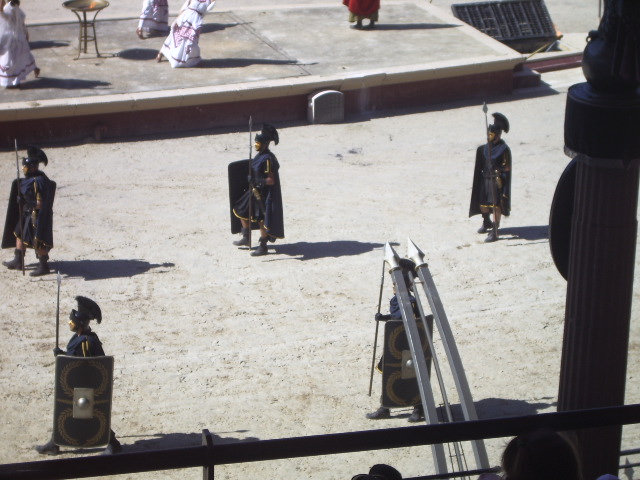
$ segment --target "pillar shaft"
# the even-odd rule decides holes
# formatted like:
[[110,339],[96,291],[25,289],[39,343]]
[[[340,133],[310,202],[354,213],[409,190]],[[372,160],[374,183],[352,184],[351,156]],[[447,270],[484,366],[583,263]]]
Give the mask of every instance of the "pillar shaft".
[[[577,162],[568,275],[564,333],[558,403],[558,411],[618,405],[624,404],[627,357],[637,232],[638,160],[597,160],[581,154]],[[577,431],[577,445],[582,457],[584,478],[593,479],[604,473],[617,474],[621,435],[621,426]]]

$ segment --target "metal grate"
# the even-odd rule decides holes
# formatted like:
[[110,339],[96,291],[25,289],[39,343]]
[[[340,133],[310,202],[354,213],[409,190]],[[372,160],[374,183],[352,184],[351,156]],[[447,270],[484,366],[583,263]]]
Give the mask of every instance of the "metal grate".
[[457,4],[451,6],[454,16],[495,39],[523,53],[532,52],[559,39],[543,0],[504,0],[500,1]]

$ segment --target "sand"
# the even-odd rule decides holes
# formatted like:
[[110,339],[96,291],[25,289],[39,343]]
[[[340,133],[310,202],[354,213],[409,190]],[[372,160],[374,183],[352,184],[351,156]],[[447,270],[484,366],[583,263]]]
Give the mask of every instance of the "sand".
[[[563,119],[567,85],[582,80],[579,69],[544,75],[546,87],[518,91],[507,98],[490,99],[490,111],[501,111],[511,120],[512,130],[505,136],[514,156],[512,215],[502,221],[503,239],[490,245],[476,232],[481,218],[467,218],[475,149],[482,140],[484,120],[480,104],[447,103],[428,110],[381,113],[334,125],[278,124],[281,142],[272,149],[280,160],[286,237],[258,259],[231,245],[226,174],[228,163],[247,157],[248,133],[239,131],[52,147],[46,149],[50,162],[44,171],[58,183],[51,265],[62,273],[60,338],[63,347],[70,335],[65,322],[76,295],[85,295],[100,303],[105,320],[94,327],[115,364],[112,426],[127,452],[200,444],[200,431],[207,427],[221,443],[406,426],[409,409],[394,410],[392,419],[371,422],[363,414],[377,408],[381,376],[375,375],[373,396],[367,395],[384,242],[392,242],[403,256],[408,237],[424,250],[455,336],[480,418],[550,412],[556,408],[566,286],[551,259],[546,229],[554,188],[569,159],[563,155]],[[42,460],[32,447],[47,440],[52,427],[56,297],[55,275],[35,279],[1,268],[0,343],[0,463]],[[346,479],[378,462],[392,464],[406,477],[433,473],[430,447],[415,448],[217,467],[217,479],[268,478]],[[638,291],[636,286],[632,312],[626,403],[640,402]],[[13,152],[0,153],[0,210],[4,213],[11,180],[15,173]],[[135,479],[180,478],[200,475],[195,469],[122,476]],[[492,466],[498,464],[505,438],[486,442]],[[638,446],[638,428],[624,428],[623,449]],[[388,275],[382,301],[384,307],[392,294]],[[27,252],[27,263],[35,266],[33,251]],[[3,259],[11,258],[12,250],[4,250]],[[80,455],[67,449],[63,457]]]

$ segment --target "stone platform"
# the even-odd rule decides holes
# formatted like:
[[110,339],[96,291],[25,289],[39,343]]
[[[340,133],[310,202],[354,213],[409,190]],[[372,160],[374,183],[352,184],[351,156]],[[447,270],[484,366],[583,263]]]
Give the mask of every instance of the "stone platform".
[[215,10],[206,16],[200,39],[202,62],[197,68],[172,69],[168,62],[156,63],[155,56],[165,38],[137,39],[135,18],[98,18],[97,31],[100,58],[92,47],[76,61],[78,22],[28,25],[32,50],[42,74],[37,80],[30,76],[18,90],[0,90],[0,147],[12,147],[15,136],[22,144],[127,137],[156,133],[244,126],[251,115],[256,124],[266,120],[273,122],[306,120],[309,94],[328,89],[343,92],[345,116],[387,109],[426,105],[461,98],[481,98],[511,92],[526,57],[457,20],[450,13],[424,2],[390,0],[385,2],[374,30],[356,30],[349,27],[345,6],[328,4],[247,7],[230,10]]

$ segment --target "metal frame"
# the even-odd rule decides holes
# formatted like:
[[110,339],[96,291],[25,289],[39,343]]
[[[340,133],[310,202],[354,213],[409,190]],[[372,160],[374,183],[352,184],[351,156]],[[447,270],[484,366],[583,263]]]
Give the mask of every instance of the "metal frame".
[[[401,313],[410,349],[426,422],[430,424],[439,424],[433,392],[431,388],[428,368],[423,351],[418,329],[407,286],[401,269],[399,265],[399,259],[396,253],[389,243],[386,243],[384,248],[385,252],[385,260],[390,266],[389,273],[396,289],[396,295],[401,309]],[[447,473],[447,465],[443,445],[440,443],[431,445],[436,474]]]
[[[465,420],[477,420],[477,414],[462,362],[446,313],[427,264],[424,260],[424,253],[408,238],[408,256],[415,262],[417,273],[420,279],[441,338],[459,397],[463,414]],[[483,441],[472,441],[472,447],[478,468],[488,468],[489,464],[486,449]]]

